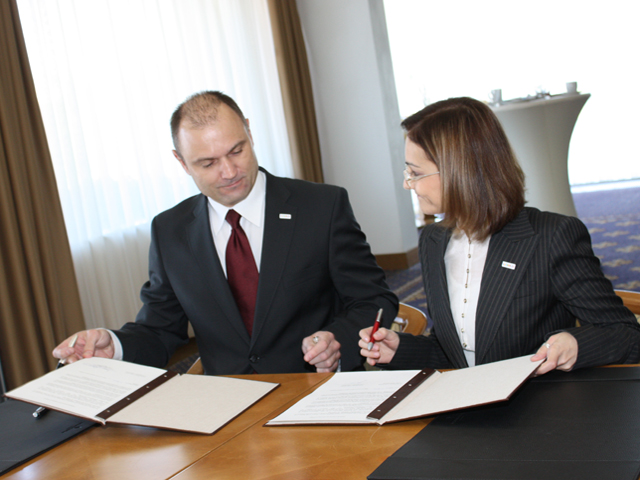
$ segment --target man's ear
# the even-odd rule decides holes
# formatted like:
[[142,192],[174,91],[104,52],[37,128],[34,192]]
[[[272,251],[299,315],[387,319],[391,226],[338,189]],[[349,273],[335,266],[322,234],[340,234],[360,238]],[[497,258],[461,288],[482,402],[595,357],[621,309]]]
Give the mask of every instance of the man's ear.
[[175,158],[178,160],[185,171],[186,173],[190,175],[190,173],[184,161],[176,150],[172,150],[172,152]]
[[245,126],[247,132],[253,146],[253,140],[251,132],[248,118],[244,118],[246,119],[244,120],[246,125]]

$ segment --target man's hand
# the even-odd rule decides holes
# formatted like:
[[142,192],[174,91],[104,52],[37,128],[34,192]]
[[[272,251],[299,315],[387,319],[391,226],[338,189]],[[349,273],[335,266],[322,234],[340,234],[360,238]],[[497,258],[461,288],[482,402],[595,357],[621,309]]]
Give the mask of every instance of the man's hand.
[[316,367],[317,372],[330,372],[334,371],[338,368],[340,356],[340,344],[335,338],[334,333],[327,331],[319,331],[303,339],[302,346],[302,351],[304,355],[304,360],[312,365]]
[[552,336],[541,346],[536,354],[532,357],[531,361],[537,361],[546,358],[546,362],[542,363],[535,373],[536,376],[541,375],[555,369],[566,371],[570,371],[577,361],[578,349],[578,343],[575,337],[567,332],[562,332]]
[[[94,356],[108,358],[113,358],[114,352],[114,346],[110,335],[106,329],[93,329],[79,332],[68,338],[56,347],[52,353],[54,357],[65,363],[73,363],[84,358],[89,358]],[[71,347],[69,343],[76,337],[75,343]]]

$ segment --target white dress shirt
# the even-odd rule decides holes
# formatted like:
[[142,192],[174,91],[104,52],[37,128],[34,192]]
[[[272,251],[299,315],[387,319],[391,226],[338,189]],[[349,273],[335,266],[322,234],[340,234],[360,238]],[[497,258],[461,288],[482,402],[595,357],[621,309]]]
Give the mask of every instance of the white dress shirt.
[[[264,229],[264,221],[266,196],[266,177],[263,171],[259,171],[253,188],[246,198],[231,208],[241,215],[240,224],[248,238],[258,271],[260,271],[261,252]],[[222,268],[226,276],[226,247],[232,231],[230,224],[226,220],[227,212],[231,209],[208,198],[209,216],[212,234],[214,242]]]
[[483,271],[490,241],[490,236],[482,242],[472,240],[463,232],[455,232],[448,243],[444,258],[451,310],[457,331],[467,362],[470,367],[475,365],[475,333],[476,313]]

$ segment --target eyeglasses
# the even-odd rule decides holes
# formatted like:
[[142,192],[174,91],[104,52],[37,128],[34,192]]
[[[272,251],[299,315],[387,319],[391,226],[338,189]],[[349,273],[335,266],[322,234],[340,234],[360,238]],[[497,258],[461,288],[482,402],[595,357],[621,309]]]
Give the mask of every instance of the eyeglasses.
[[441,172],[430,173],[432,174],[417,175],[417,176],[413,174],[408,170],[406,169],[403,171],[404,179],[410,187],[412,187],[414,183],[424,178],[435,175],[439,174]]

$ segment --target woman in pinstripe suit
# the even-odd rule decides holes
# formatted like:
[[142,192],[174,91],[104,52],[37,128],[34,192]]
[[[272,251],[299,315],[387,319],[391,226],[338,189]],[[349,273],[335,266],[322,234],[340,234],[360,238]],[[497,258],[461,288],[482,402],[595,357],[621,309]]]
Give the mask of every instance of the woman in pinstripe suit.
[[600,269],[600,263],[593,253],[589,233],[581,220],[524,206],[524,177],[498,119],[485,104],[470,98],[454,98],[433,104],[404,120],[402,124],[407,133],[405,149],[405,189],[414,188],[424,214],[444,214],[444,219],[423,229],[420,239],[420,256],[429,316],[434,326],[430,336],[414,336],[381,329],[374,334],[375,344],[369,352],[370,328],[360,331],[362,354],[371,365],[379,364],[389,368],[460,368],[531,354],[533,360],[546,359],[536,373],[542,374],[554,369],[567,371],[577,368],[615,363],[636,363],[640,361],[640,327],[634,315],[624,307]]

